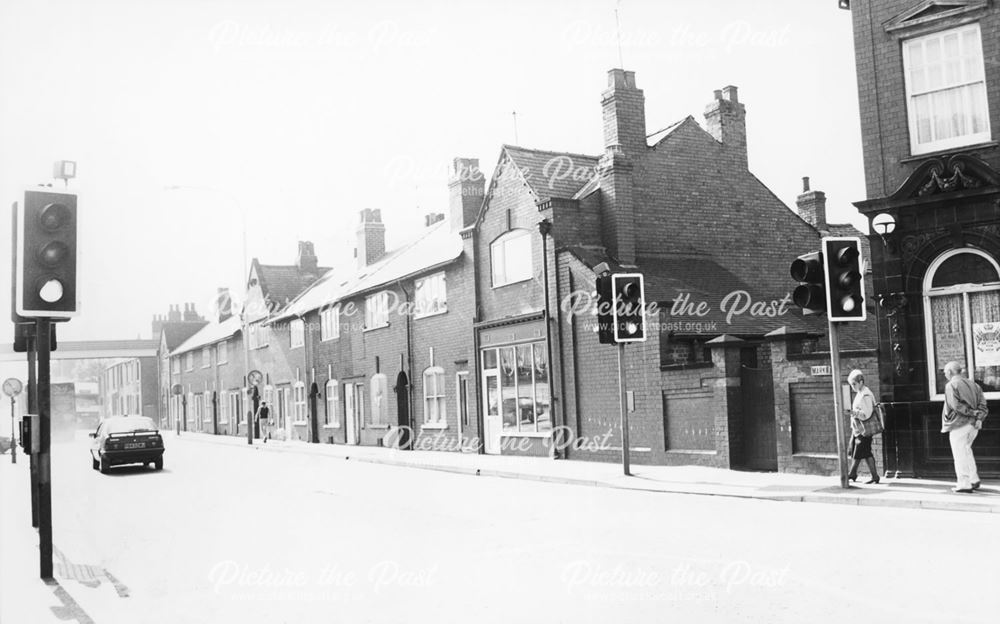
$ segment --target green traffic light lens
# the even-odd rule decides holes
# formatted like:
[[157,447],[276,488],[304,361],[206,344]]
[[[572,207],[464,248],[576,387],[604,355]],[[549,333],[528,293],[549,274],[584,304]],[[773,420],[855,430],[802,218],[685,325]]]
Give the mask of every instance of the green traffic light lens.
[[636,323],[630,322],[626,324],[626,330],[629,335],[635,335],[638,331],[638,326]]
[[845,297],[841,302],[841,307],[844,312],[849,313],[853,312],[856,307],[856,303],[853,297]]
[[39,220],[42,227],[48,231],[54,231],[60,228],[70,220],[70,210],[66,205],[58,203],[52,203],[44,207],[39,214]]
[[46,244],[39,249],[38,256],[39,261],[49,267],[54,267],[61,263],[69,254],[69,249],[64,243],[57,241],[53,241]]
[[62,299],[64,291],[62,283],[58,280],[50,277],[42,286],[39,290],[39,295],[42,300],[48,303],[55,303]]

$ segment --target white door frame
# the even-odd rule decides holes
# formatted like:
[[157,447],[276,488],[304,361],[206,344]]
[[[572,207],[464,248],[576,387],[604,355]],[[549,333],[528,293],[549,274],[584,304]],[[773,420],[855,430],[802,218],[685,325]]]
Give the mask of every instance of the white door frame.
[[[501,442],[501,435],[503,427],[502,420],[502,403],[499,370],[495,369],[490,371],[482,370],[482,402],[484,430],[482,434],[485,454],[500,454]],[[488,395],[490,378],[494,379],[497,396],[497,415],[489,415],[490,404]]]
[[343,385],[343,393],[345,412],[346,445],[359,445],[359,436],[357,416],[358,415],[357,404],[356,385],[352,382],[345,382]]
[[459,448],[463,451],[465,450],[464,429],[463,423],[462,386],[463,380],[465,383],[465,415],[468,415],[469,411],[468,381],[469,377],[468,371],[458,371],[455,377],[456,399],[457,428],[458,434]]

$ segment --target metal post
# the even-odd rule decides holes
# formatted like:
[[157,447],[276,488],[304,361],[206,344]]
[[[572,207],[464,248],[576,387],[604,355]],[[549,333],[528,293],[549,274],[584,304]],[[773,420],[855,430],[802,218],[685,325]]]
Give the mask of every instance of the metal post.
[[[38,392],[36,374],[37,367],[36,356],[36,341],[34,337],[28,337],[27,343],[28,382],[27,389],[27,414],[38,414]],[[39,474],[37,454],[32,452],[29,456],[29,463],[31,510],[31,522],[33,528],[39,528]],[[30,438],[27,442],[30,448],[31,442]]]
[[[544,219],[538,224],[542,245],[544,307],[543,317],[545,325],[545,340],[547,364],[546,369],[546,382],[549,394],[549,416],[551,429],[554,433],[562,423],[556,421],[556,411],[555,406],[556,394],[554,390],[553,375],[550,296],[547,239],[553,225],[548,219]],[[557,459],[561,456],[555,438],[552,442],[552,458]],[[559,400],[563,400],[560,395]]]
[[626,379],[624,357],[625,343],[619,343],[618,356],[618,370],[620,393],[620,409],[622,436],[622,460],[624,475],[630,476],[629,437],[629,428],[627,404]]
[[16,464],[16,452],[17,444],[15,416],[15,396],[10,396],[11,408],[11,456],[12,464]]
[[38,454],[39,540],[40,566],[40,577],[47,580],[53,578],[52,516],[51,495],[51,463],[50,458],[51,436],[50,356],[50,318],[39,318],[36,322],[36,341],[38,349],[38,395],[40,446]]
[[841,381],[838,324],[830,320],[829,325],[829,331],[831,362],[831,373],[834,395],[835,426],[840,480],[842,488],[849,488],[847,462],[845,443],[844,418],[841,394]]

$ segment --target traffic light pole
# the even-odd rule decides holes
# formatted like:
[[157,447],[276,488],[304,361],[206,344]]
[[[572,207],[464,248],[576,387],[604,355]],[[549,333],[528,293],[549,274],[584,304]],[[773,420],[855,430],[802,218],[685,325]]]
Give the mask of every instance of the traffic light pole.
[[630,476],[629,428],[624,353],[625,351],[625,343],[621,341],[618,345],[618,370],[620,393],[620,414],[622,434],[622,460],[624,475]]
[[842,488],[849,488],[845,442],[845,434],[841,387],[839,335],[838,323],[831,320],[828,324],[831,359],[831,374],[834,396],[835,425],[840,482]]
[[38,454],[39,541],[40,563],[40,578],[47,580],[53,578],[52,514],[51,493],[51,464],[50,459],[51,437],[50,355],[50,318],[38,318],[36,322],[36,341],[38,352],[38,395],[40,446]]
[[[28,383],[27,388],[27,414],[38,414],[38,393],[36,373],[37,369],[36,354],[36,342],[34,337],[28,337],[27,342]],[[31,507],[31,521],[33,529],[39,527],[39,492],[38,488],[39,476],[37,455],[33,452],[28,454],[29,458],[30,489]],[[31,438],[28,439],[26,448],[31,448]]]

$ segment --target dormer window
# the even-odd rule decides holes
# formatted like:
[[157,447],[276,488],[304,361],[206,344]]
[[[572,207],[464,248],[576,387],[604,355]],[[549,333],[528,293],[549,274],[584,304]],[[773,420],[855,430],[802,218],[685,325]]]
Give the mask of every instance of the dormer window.
[[986,142],[991,139],[989,123],[980,27],[975,23],[903,41],[902,45],[911,147],[911,153],[916,155]]

